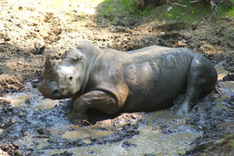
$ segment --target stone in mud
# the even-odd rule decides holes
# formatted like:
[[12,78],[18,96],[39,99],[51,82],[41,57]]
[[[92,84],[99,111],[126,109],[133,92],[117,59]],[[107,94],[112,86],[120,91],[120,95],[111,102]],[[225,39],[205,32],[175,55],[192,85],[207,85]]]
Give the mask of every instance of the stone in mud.
[[124,53],[113,49],[107,48],[101,49],[87,41],[80,43],[77,49],[66,51],[62,62],[56,68],[52,65],[48,56],[46,59],[44,75],[44,81],[38,87],[40,92],[46,97],[53,99],[60,99],[73,97],[74,101],[73,108],[73,122],[80,123],[81,119],[89,119],[86,112],[90,109],[96,109],[108,114],[114,114],[120,112],[149,111],[162,109],[172,105],[172,101],[187,87],[185,98],[182,103],[178,112],[181,115],[186,115],[192,108],[198,98],[207,94],[214,89],[217,79],[217,73],[211,62],[203,56],[192,52],[191,50],[184,48],[170,48],[158,46],[152,46],[145,48]]

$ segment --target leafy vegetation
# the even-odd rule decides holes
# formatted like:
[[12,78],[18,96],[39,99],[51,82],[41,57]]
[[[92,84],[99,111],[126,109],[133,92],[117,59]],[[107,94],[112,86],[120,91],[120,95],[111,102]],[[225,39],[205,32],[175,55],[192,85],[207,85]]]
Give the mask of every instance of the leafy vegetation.
[[190,1],[184,0],[177,1],[177,2],[182,5],[177,5],[168,3],[165,5],[160,6],[156,7],[157,6],[151,6],[141,9],[137,8],[134,2],[134,0],[106,0],[100,5],[102,9],[99,9],[100,13],[105,16],[109,17],[110,21],[114,21],[116,17],[111,16],[114,15],[118,15],[131,18],[149,18],[155,20],[173,20],[182,21],[186,23],[193,23],[199,21],[211,13],[209,5],[205,1],[200,3],[191,4]]
[[123,4],[124,3],[128,10],[132,10],[131,9],[134,5],[134,0],[122,0]]
[[[156,19],[161,20],[177,20],[182,21],[187,23],[196,22],[200,20],[211,13],[210,5],[204,1],[202,1],[198,3],[190,3],[191,0],[178,0],[178,3],[168,3],[165,5],[156,7],[154,6],[150,6],[143,9],[141,9],[137,8],[134,2],[134,0],[90,0],[90,3],[100,3],[100,7],[103,9],[99,9],[101,15],[103,15],[109,17],[112,22],[116,18],[112,16],[117,14],[127,16],[135,17],[140,18],[138,17],[152,16],[152,14],[154,14]],[[234,7],[230,9],[230,8],[220,6],[215,12],[218,16],[225,16],[234,17]],[[45,3],[50,3],[52,7],[57,8],[65,7],[62,5],[67,1],[65,0],[44,0]],[[76,0],[68,0],[72,2],[78,1]],[[85,0],[81,0],[82,2]]]
[[[234,17],[234,7],[231,8],[226,6],[219,6],[215,11],[216,15],[223,17],[226,16],[230,17]],[[233,2],[234,4],[234,0],[230,0]]]
[[234,7],[230,9],[230,8],[225,7],[221,7],[217,10],[219,11],[216,11],[216,14],[220,16],[223,16],[234,17]]
[[[158,14],[158,19],[163,20],[161,19],[175,20],[182,21],[186,23],[192,23],[200,21],[202,19],[211,13],[210,8],[209,10],[209,5],[205,3],[192,4],[186,1],[180,3],[184,5],[183,6],[175,5],[168,5],[157,8],[160,10],[156,13]],[[170,10],[167,8],[171,7],[171,9]]]
[[234,135],[234,134],[230,133],[229,134],[228,132],[227,137],[233,137]]
[[118,0],[114,1],[110,0],[106,0],[104,1],[100,4],[98,9],[97,11],[99,16],[103,16],[106,20],[107,18],[111,21],[114,21],[116,17],[113,15],[119,15],[126,14],[124,15],[128,14],[129,11],[128,10],[122,1]]
[[230,142],[232,147],[234,148],[234,139],[231,139]]
[[101,5],[102,10],[101,8],[100,10],[102,15],[109,15],[109,16],[113,14],[118,15],[130,16],[141,17],[147,14],[153,7],[149,7],[144,9],[138,9],[135,5],[134,0],[114,0],[116,1],[110,0],[105,0]]

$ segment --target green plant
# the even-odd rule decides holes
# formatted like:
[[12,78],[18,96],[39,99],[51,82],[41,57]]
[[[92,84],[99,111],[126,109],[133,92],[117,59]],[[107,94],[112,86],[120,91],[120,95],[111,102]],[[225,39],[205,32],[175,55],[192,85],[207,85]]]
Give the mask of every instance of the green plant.
[[149,6],[151,7],[148,7],[144,9],[138,9],[137,7],[135,11],[138,17],[142,17],[148,15],[146,14],[150,14],[148,13],[152,11],[155,9],[153,6]]
[[105,2],[104,0],[103,6],[105,6],[105,11],[104,9],[103,14],[108,15],[112,14],[114,10],[113,5],[111,5],[112,0],[111,2],[111,0],[106,0]]
[[154,13],[156,12],[157,19],[160,20],[183,21],[181,22],[183,22],[187,24],[194,23],[198,22],[206,16],[210,14],[211,12],[209,4],[205,3],[206,2],[192,3],[192,4],[187,0],[179,0],[177,4],[169,3],[166,5],[161,6],[154,9],[155,10]]
[[233,8],[228,10],[227,13],[228,16],[230,17],[234,17],[234,6]]
[[[215,15],[222,16],[220,17],[225,16],[234,17],[234,7],[230,8],[225,6],[219,6],[216,10],[215,12],[217,14]],[[234,3],[234,0],[231,1]]]
[[230,133],[229,133],[226,135],[229,139],[229,137],[233,137],[234,135],[234,134]]
[[[179,0],[178,3],[182,5],[180,5],[168,3],[161,6],[149,6],[145,8],[139,9],[135,4],[134,0],[104,0],[101,4],[99,10],[99,15],[100,15],[109,21],[112,22],[116,20],[121,16],[123,16],[127,19],[139,18],[139,19],[144,17],[144,21],[150,19],[162,21],[162,20],[181,21],[187,24],[194,23],[195,23],[201,20],[206,16],[210,14],[211,12],[209,4],[204,1],[204,4],[203,2],[195,3],[191,4],[190,1],[186,0]],[[168,11],[169,7],[173,8],[172,9]]]
[[234,139],[231,139],[230,142],[232,147],[234,148]]
[[122,0],[122,1],[130,12],[131,9],[134,5],[134,0]]

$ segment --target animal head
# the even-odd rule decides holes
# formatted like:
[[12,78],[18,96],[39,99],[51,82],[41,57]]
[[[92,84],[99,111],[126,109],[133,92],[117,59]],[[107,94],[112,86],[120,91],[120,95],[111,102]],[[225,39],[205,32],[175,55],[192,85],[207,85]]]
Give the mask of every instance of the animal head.
[[80,50],[76,49],[72,50],[66,51],[63,59],[60,63],[59,65],[55,66],[51,63],[49,55],[46,57],[44,73],[44,80],[38,86],[39,91],[43,94],[44,97],[54,99],[60,99],[67,98],[71,97],[81,89],[84,79],[86,71],[86,57]]

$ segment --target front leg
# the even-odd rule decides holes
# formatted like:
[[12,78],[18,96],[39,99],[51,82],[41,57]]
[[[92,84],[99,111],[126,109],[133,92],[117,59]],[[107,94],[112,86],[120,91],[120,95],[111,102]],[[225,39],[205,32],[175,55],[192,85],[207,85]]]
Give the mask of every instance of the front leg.
[[117,103],[118,103],[116,99],[113,95],[109,93],[104,91],[94,90],[95,91],[91,91],[81,96],[77,99],[75,101],[73,105],[73,121],[88,120],[87,110],[92,108],[95,109],[99,110],[107,114],[113,114],[117,113],[120,109],[120,108]]

